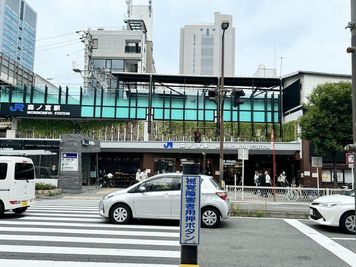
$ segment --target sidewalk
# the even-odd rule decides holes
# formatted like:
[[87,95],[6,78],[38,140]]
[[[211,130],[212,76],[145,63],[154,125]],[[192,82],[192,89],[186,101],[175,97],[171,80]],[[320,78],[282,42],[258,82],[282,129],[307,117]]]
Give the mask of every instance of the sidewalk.
[[[309,203],[298,203],[274,202],[270,200],[266,199],[265,201],[261,200],[238,201],[230,200],[231,212],[231,216],[263,217],[280,218],[298,218],[296,219],[308,218],[309,210]],[[121,190],[123,188],[101,188],[94,186],[90,186],[84,187],[82,193],[77,194],[71,193],[63,193],[53,198],[70,199],[95,200],[99,200],[106,195],[114,191]]]
[[58,198],[67,199],[88,199],[95,200],[95,199],[99,200],[106,195],[114,191],[120,190],[123,188],[108,188],[106,187],[102,188],[95,186],[83,186],[82,193],[77,194],[73,193],[64,193]]

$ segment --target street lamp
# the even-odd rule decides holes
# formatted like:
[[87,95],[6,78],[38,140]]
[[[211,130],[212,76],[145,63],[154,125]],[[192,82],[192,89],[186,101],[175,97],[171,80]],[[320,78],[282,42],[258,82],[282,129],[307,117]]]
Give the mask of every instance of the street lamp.
[[224,44],[225,30],[227,30],[229,26],[229,22],[227,21],[222,21],[221,25],[222,31],[223,29],[222,38],[222,47],[221,52],[222,50],[221,59],[221,78],[220,82],[219,99],[219,132],[220,140],[219,159],[220,157],[219,166],[219,183],[222,187],[223,185],[224,160],[224,121],[223,116],[224,106],[223,108],[225,92],[224,91]]

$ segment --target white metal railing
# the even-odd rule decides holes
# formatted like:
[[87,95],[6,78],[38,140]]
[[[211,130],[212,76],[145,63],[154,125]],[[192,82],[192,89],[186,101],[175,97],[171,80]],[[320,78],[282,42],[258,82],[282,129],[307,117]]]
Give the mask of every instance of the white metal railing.
[[321,196],[336,194],[346,194],[344,193],[350,190],[346,189],[324,188],[314,188],[292,187],[273,187],[251,186],[226,186],[226,190],[231,201],[251,201],[274,202],[311,202],[315,199]]

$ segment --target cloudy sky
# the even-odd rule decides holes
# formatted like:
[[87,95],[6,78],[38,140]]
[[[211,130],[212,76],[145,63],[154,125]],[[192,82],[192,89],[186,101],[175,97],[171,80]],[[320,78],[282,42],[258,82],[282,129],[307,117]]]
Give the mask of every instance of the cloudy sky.
[[[277,68],[278,73],[286,74],[300,70],[304,70],[347,74],[351,74],[351,58],[345,51],[350,44],[351,34],[345,27],[350,20],[350,0],[167,0],[153,0],[153,32],[154,54],[157,73],[178,74],[179,70],[179,38],[180,28],[186,25],[202,23],[213,23],[214,15],[216,11],[233,16],[233,25],[236,30],[236,66],[235,71],[237,76],[252,76],[260,63],[269,68]],[[73,61],[79,68],[83,68],[84,47],[75,31],[99,27],[120,29],[124,26],[123,18],[127,8],[124,0],[60,0],[56,1],[40,0],[27,0],[28,4],[36,11],[38,16],[37,39],[35,61],[35,72],[46,78],[51,78],[53,83],[64,85],[76,85],[81,84],[81,77],[72,71]],[[148,3],[148,0],[133,0],[134,4]]]

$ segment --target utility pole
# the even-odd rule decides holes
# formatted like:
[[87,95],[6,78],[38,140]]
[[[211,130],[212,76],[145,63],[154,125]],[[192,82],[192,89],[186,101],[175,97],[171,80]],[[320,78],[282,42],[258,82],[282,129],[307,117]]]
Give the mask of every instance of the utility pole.
[[[352,67],[352,118],[353,140],[353,146],[355,146],[356,144],[356,50],[355,52],[356,46],[356,0],[351,0],[351,21],[346,28],[350,28],[351,34],[351,47],[347,48],[347,53],[351,53],[352,59],[351,65]],[[356,172],[354,172],[354,185],[356,185]],[[355,210],[354,224],[355,224],[356,218],[356,212]],[[356,195],[354,196],[355,200],[355,207],[356,205]],[[356,231],[355,234],[356,236]]]
[[79,32],[76,32],[81,34],[80,40],[84,43],[85,47],[84,64],[84,74],[83,76],[84,90],[87,90],[89,86],[89,82],[92,71],[93,71],[91,59],[94,44],[93,43],[93,39],[91,34],[88,29],[87,31],[77,31]]

